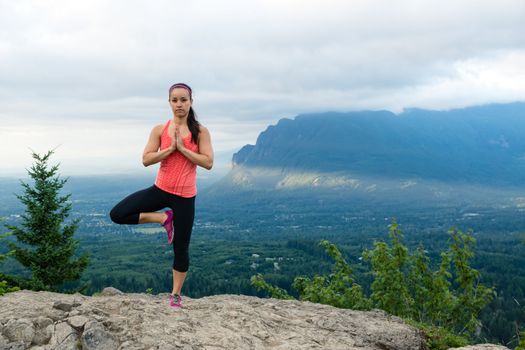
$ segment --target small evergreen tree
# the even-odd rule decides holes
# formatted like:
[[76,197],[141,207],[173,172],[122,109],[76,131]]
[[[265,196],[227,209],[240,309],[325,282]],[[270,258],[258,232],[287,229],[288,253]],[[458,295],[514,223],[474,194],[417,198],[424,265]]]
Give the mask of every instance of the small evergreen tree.
[[421,246],[416,251],[412,258],[413,262],[411,267],[409,279],[413,292],[415,304],[414,310],[415,312],[414,319],[432,326],[445,327],[451,322],[451,314],[455,304],[455,299],[450,289],[450,284],[451,273],[449,272],[451,261],[450,252],[441,252],[441,262],[437,271],[432,271],[430,267],[430,260]]
[[[401,241],[402,235],[395,220],[389,227],[389,233],[391,244],[384,242],[377,242],[373,250],[364,252],[363,256],[371,262],[374,279],[371,286],[372,292],[371,297],[377,307],[395,315],[433,326],[442,327],[459,335],[473,336],[480,325],[478,317],[481,310],[491,301],[495,290],[480,283],[480,275],[478,271],[470,266],[470,261],[474,256],[475,240],[470,232],[464,233],[454,228],[449,231],[450,239],[450,248],[441,254],[441,262],[437,271],[432,271],[429,266],[430,261],[421,247],[415,252],[411,254]],[[449,271],[453,266],[454,274]]]
[[466,234],[453,227],[449,232],[451,244],[450,245],[450,252],[455,269],[455,280],[457,287],[455,292],[457,300],[454,310],[452,310],[452,316],[456,324],[456,332],[463,333],[473,334],[480,325],[478,317],[481,310],[491,301],[495,294],[494,289],[485,286],[480,283],[480,272],[470,266],[470,261],[474,256],[474,248],[476,241],[470,232]]
[[327,276],[321,276],[317,275],[312,279],[305,277],[296,277],[292,286],[299,292],[300,300],[308,301],[336,306],[342,308],[349,308],[359,310],[363,310],[370,309],[372,305],[371,301],[364,296],[362,288],[359,284],[355,283],[353,277],[353,271],[335,244],[333,244],[326,240],[321,240],[320,244],[325,250],[328,255],[335,260],[335,264],[333,268],[332,273]]
[[78,226],[78,220],[74,220],[68,224],[64,224],[64,220],[68,217],[71,209],[70,195],[61,196],[60,191],[67,181],[66,179],[61,179],[58,174],[58,165],[49,166],[48,162],[54,151],[48,151],[44,156],[33,152],[34,163],[27,172],[34,182],[33,186],[22,181],[24,193],[16,197],[25,205],[25,213],[21,215],[22,221],[19,227],[11,225],[5,225],[17,239],[18,243],[12,242],[8,243],[15,259],[32,271],[32,289],[38,289],[57,290],[64,282],[78,280],[90,261],[88,255],[84,254],[75,259],[74,254],[80,243],[72,237]]
[[410,264],[410,256],[407,249],[401,242],[402,234],[398,227],[397,223],[394,221],[388,226],[392,247],[385,242],[376,242],[374,250],[367,250],[363,253],[363,257],[371,262],[374,279],[371,286],[372,291],[371,298],[374,302],[375,306],[397,316],[404,317],[412,317],[414,314],[414,300],[410,294],[407,275]]

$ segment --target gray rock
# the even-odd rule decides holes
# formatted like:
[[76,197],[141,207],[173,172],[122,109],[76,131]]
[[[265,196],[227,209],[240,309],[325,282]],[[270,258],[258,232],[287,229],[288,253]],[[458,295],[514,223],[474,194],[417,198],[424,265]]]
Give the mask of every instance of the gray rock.
[[118,350],[142,350],[146,349],[144,345],[136,344],[135,342],[129,341],[125,341],[125,342],[121,344]]
[[119,346],[118,342],[113,335],[105,330],[102,325],[95,321],[91,321],[85,325],[85,330],[82,335],[81,339],[82,349],[85,350],[117,350]]
[[24,318],[18,319],[10,319],[7,323],[3,328],[3,335],[11,342],[27,342],[31,343],[33,339],[35,333],[35,329],[32,321],[28,319]]
[[68,315],[69,317],[81,315],[79,314],[81,313],[77,310],[72,310]]
[[24,350],[29,349],[30,345],[31,344],[20,341],[16,341],[18,342],[13,342],[9,343],[2,347],[2,350]]
[[53,349],[62,350],[70,350],[77,349],[78,339],[78,335],[75,329],[74,329],[66,322],[58,322],[54,327],[54,332],[49,343]]
[[508,350],[510,349],[504,346],[492,344],[475,344],[477,345],[472,345],[464,347],[456,348],[451,348],[448,350]]
[[111,296],[121,295],[125,294],[121,291],[113,287],[105,287],[100,294],[103,296]]
[[52,308],[51,308],[47,310],[46,309],[44,317],[49,318],[54,322],[57,322],[61,320],[66,316],[66,312],[63,311],[58,309]]
[[0,349],[3,349],[3,346],[7,344],[9,342],[8,339],[5,338],[2,334],[1,332],[0,334]]
[[84,326],[89,320],[87,317],[81,316],[74,316],[67,319],[68,323],[73,327],[78,330],[81,330]]
[[43,316],[39,316],[34,322],[35,325],[37,329],[44,329],[53,324],[53,320],[49,318]]
[[70,312],[74,308],[81,305],[81,300],[79,297],[75,296],[75,298],[70,300],[59,300],[54,302],[53,307],[53,308],[67,312]]
[[68,338],[63,342],[55,347],[51,348],[53,350],[77,350],[81,349],[78,340],[78,338],[72,336]]
[[73,303],[62,301],[64,300],[61,300],[54,302],[53,307],[60,310],[67,312],[71,311],[73,308]]
[[50,340],[53,334],[54,330],[53,320],[49,318],[43,316],[39,316],[34,322],[35,328],[35,333],[33,339],[33,345],[42,345],[47,344]]
[[54,327],[53,324],[51,324],[44,328],[37,328],[35,332],[35,334],[33,338],[33,344],[38,345],[42,345],[47,344],[50,340],[53,334]]
[[[97,349],[141,350],[152,349],[266,349],[282,350],[289,349],[410,350],[426,350],[425,340],[420,331],[406,324],[400,319],[377,310],[366,312],[341,309],[329,306],[290,300],[265,299],[235,295],[221,295],[196,299],[183,297],[184,309],[171,309],[168,304],[168,295],[126,294],[109,289],[111,295],[84,297],[46,292],[19,291],[1,296],[0,320],[2,333],[17,334],[17,325],[34,327],[33,344],[42,350]],[[0,343],[0,349],[17,347],[25,350],[30,343],[20,341],[16,343],[5,335],[4,344]],[[481,345],[460,350],[501,350],[505,347]],[[67,316],[65,311],[54,308],[55,302],[70,305],[75,309]],[[45,344],[48,326],[52,334],[49,342]],[[27,334],[19,338],[29,339]]]

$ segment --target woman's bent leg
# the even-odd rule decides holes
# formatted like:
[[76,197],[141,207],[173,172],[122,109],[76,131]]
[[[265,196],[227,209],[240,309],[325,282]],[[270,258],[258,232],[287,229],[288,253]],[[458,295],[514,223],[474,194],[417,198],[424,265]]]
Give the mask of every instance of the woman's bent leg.
[[110,215],[112,221],[118,224],[134,224],[150,222],[156,222],[163,223],[162,219],[167,216],[163,213],[155,213],[155,212],[168,206],[168,203],[166,202],[161,190],[154,186],[152,186],[146,189],[141,190],[130,195],[125,198],[120,202],[111,210]]

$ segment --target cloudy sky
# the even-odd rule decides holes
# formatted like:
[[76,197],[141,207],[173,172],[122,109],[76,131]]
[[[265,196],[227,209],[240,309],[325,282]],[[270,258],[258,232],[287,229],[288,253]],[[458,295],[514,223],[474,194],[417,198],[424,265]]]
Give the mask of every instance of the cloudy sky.
[[30,149],[40,152],[56,148],[55,160],[60,162],[63,174],[143,173],[141,154],[151,128],[171,118],[166,91],[173,82],[186,82],[194,88],[194,105],[200,120],[210,131],[218,157],[217,172],[224,168],[231,154],[247,143],[254,143],[259,133],[281,118],[316,111],[347,111],[365,109],[387,109],[398,113],[408,107],[447,109],[487,103],[525,101],[525,1],[442,0],[436,1],[412,0],[337,1],[283,0],[180,1],[104,0],[76,1],[57,0],[21,1],[0,0],[0,176],[23,174],[31,162]]

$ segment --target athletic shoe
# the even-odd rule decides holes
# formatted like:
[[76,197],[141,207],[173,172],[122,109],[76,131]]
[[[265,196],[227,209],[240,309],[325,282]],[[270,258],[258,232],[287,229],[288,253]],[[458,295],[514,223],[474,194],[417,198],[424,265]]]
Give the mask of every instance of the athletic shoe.
[[174,227],[173,226],[173,211],[171,210],[167,210],[165,213],[167,214],[167,218],[163,225],[162,225],[165,229],[167,233],[168,239],[168,243],[171,244],[173,240]]
[[181,296],[177,294],[174,295],[170,294],[169,301],[171,307],[176,308],[181,308],[183,307],[181,301]]

